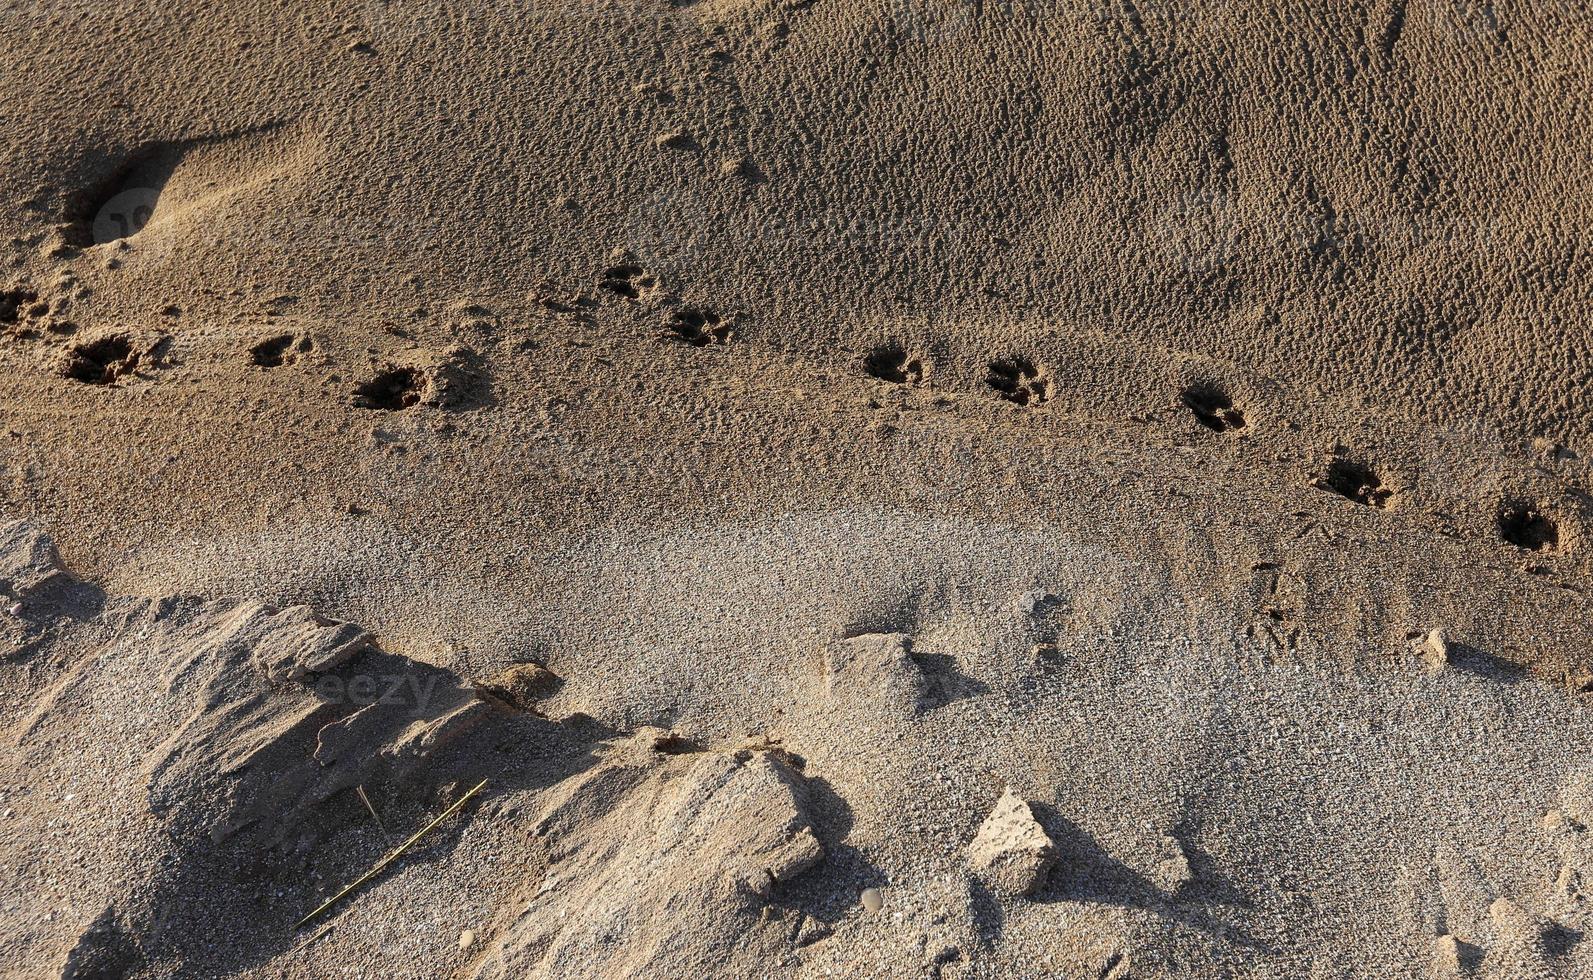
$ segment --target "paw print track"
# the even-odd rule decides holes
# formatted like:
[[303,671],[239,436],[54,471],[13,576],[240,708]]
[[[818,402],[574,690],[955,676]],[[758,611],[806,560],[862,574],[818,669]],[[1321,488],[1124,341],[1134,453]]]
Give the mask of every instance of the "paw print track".
[[923,380],[925,373],[921,359],[911,355],[901,344],[889,342],[872,349],[864,358],[864,369],[870,377],[894,384],[919,385]]
[[714,312],[692,309],[681,309],[673,312],[666,321],[665,328],[660,335],[661,339],[678,341],[697,347],[727,343],[731,336],[731,328]]
[[1393,495],[1392,488],[1385,486],[1377,473],[1369,465],[1342,458],[1332,460],[1325,472],[1313,482],[1317,488],[1337,494],[1356,503],[1380,509],[1389,508]]
[[639,300],[643,294],[656,286],[656,279],[647,273],[641,266],[633,264],[621,264],[610,267],[604,272],[599,284],[605,290],[619,296],[633,300]]
[[251,362],[258,367],[273,368],[294,362],[300,354],[307,353],[314,348],[309,336],[282,334],[266,338],[255,344],[250,350]]
[[1213,385],[1197,384],[1186,389],[1181,397],[1181,401],[1194,415],[1197,422],[1208,429],[1218,432],[1233,432],[1245,428],[1247,423],[1243,412],[1235,407],[1230,396],[1220,388]]
[[988,365],[987,383],[1003,399],[1025,407],[1033,407],[1045,402],[1050,396],[1050,383],[1045,372],[1023,357],[1015,356],[993,361]]
[[59,367],[60,376],[83,383],[102,386],[114,384],[117,379],[136,370],[141,357],[129,337],[119,334],[113,334],[83,341],[71,347]]
[[[38,298],[36,293],[27,289],[0,291],[0,324],[16,324],[25,312],[32,313]],[[47,313],[48,307],[43,307]]]
[[1501,538],[1507,543],[1526,550],[1544,553],[1557,551],[1560,546],[1560,534],[1557,522],[1534,504],[1525,501],[1513,500],[1504,503],[1498,512],[1497,525]]
[[385,370],[355,389],[353,403],[356,407],[386,411],[397,411],[411,408],[421,403],[425,382],[424,375],[417,369],[404,367]]

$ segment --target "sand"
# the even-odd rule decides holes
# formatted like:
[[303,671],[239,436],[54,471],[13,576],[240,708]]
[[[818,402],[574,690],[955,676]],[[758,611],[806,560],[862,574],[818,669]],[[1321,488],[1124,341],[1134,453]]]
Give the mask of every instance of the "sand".
[[[782,0],[230,2],[0,4],[0,198],[0,734],[0,976],[33,977],[1593,977],[1593,498],[1589,242],[1593,21],[1577,4]],[[486,780],[486,787],[377,876],[302,928],[297,922]]]

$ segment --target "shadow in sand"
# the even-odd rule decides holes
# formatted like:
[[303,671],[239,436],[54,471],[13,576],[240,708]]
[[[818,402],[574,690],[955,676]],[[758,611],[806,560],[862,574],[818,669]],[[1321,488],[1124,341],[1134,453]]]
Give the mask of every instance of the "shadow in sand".
[[976,932],[981,942],[992,947],[1001,940],[1005,926],[1005,915],[1001,901],[979,878],[975,877],[970,880],[969,886],[970,910]]
[[1531,679],[1531,671],[1525,667],[1475,647],[1459,643],[1450,643],[1449,648],[1450,663],[1459,670],[1505,685],[1512,685]]
[[925,687],[921,702],[922,710],[929,711],[942,707],[963,699],[987,693],[990,689],[987,685],[960,670],[954,657],[949,655],[913,652],[909,655],[924,674]]
[[856,820],[852,808],[823,777],[810,776],[805,780],[808,814],[825,854],[821,867],[777,886],[770,904],[799,922],[804,916],[815,920],[826,931],[843,918],[857,911],[862,890],[888,884],[883,873],[864,858],[861,851],[844,842]]
[[1584,933],[1556,923],[1546,928],[1541,938],[1544,951],[1551,956],[1557,957],[1569,955],[1572,951],[1585,937]]
[[1088,833],[1066,818],[1052,806],[1042,803],[1033,803],[1030,808],[1053,842],[1057,856],[1056,866],[1046,884],[1035,897],[1040,901],[1087,901],[1134,908],[1155,909],[1166,903],[1167,899],[1150,880],[1109,855]]
[[[481,795],[388,867],[370,887],[410,866],[445,861],[475,820],[528,825],[529,817],[519,811],[530,792],[579,774],[598,761],[597,745],[616,734],[596,721],[579,717],[556,723],[526,712],[493,706],[486,720],[437,750],[411,776],[377,781],[363,787],[381,817],[380,828],[352,787],[324,800],[286,839],[272,840],[247,830],[218,844],[193,840],[174,841],[166,878],[153,890],[151,907],[169,911],[143,931],[146,944],[181,962],[186,975],[229,975],[254,969],[292,948],[316,927],[298,930],[294,923],[321,900],[303,891],[313,869],[328,883],[354,880],[479,781],[490,780]],[[353,665],[361,671],[408,670],[418,681],[410,690],[426,691],[434,675],[443,684],[460,684],[452,673],[373,650]],[[205,941],[218,922],[227,924],[227,942]],[[361,896],[356,891],[322,921],[328,922]],[[291,896],[263,903],[262,891]],[[413,717],[424,720],[424,703]]]
[[1213,913],[1217,906],[1248,908],[1250,901],[1227,881],[1210,855],[1195,845],[1191,826],[1181,823],[1174,831],[1190,867],[1190,879],[1169,895],[1144,875],[1111,856],[1090,834],[1066,818],[1054,806],[1033,802],[1032,811],[1053,842],[1059,859],[1049,879],[1033,899],[1038,902],[1090,902],[1155,912],[1167,920],[1270,955],[1274,951]]
[[1247,909],[1253,906],[1251,899],[1238,890],[1222,873],[1214,858],[1196,843],[1196,829],[1190,820],[1184,820],[1173,828],[1172,835],[1179,844],[1188,863],[1189,879],[1179,886],[1171,897],[1177,902],[1204,905],[1221,905]]
[[55,638],[54,624],[63,619],[76,623],[86,623],[101,615],[107,607],[108,595],[98,586],[63,575],[39,586],[20,599],[12,593],[8,583],[0,582],[0,605],[14,606],[16,612],[12,614],[21,626],[21,634],[15,641],[13,647],[0,655],[0,664],[18,664],[30,660],[40,647],[50,644]]

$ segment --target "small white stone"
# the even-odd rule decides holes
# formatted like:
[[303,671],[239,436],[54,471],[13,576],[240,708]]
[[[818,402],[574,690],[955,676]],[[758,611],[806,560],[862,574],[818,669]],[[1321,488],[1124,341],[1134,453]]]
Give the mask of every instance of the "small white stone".
[[868,888],[863,890],[860,897],[862,906],[868,913],[878,913],[883,906],[883,896],[878,888]]
[[460,951],[466,950],[475,942],[475,933],[469,929],[465,929],[460,933],[458,942]]

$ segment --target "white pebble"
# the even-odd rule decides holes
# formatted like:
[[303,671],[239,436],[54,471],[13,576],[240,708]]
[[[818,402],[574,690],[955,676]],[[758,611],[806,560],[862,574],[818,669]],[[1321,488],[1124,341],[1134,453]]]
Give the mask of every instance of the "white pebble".
[[865,910],[871,913],[878,913],[883,905],[883,896],[878,888],[866,888],[861,894],[861,902]]

